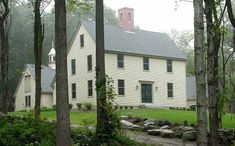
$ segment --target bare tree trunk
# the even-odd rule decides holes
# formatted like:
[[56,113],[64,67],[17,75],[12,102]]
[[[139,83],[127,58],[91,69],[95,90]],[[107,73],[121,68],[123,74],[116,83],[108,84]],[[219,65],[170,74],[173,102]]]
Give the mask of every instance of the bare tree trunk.
[[36,79],[35,96],[35,120],[38,121],[40,120],[40,115],[41,97],[41,72],[42,56],[42,52],[43,34],[43,30],[41,22],[41,18],[40,9],[41,0],[36,0],[35,3],[34,14],[35,12],[34,29],[34,47],[35,65],[35,75]]
[[194,0],[194,36],[195,42],[194,40],[195,66],[196,81],[197,89],[197,139],[197,145],[200,146],[207,146],[207,116],[206,95],[206,76],[205,71],[206,73],[205,56],[204,33],[203,12],[203,0]]
[[105,124],[107,119],[106,116],[105,110],[103,105],[105,105],[106,101],[106,95],[103,93],[101,92],[105,92],[106,89],[105,88],[106,83],[105,76],[105,69],[104,50],[104,27],[103,8],[103,0],[96,0],[96,75],[97,101],[97,131],[98,135],[101,134],[102,134],[102,132],[105,128]]
[[213,12],[215,5],[215,4],[214,0],[204,0],[205,2],[205,11],[207,27],[207,43],[208,47],[207,52],[207,69],[208,85],[208,89],[209,109],[209,114],[210,134],[210,145],[215,146],[219,146],[219,135],[218,130],[219,126],[218,111],[218,95],[219,91],[218,86],[218,52],[220,45],[220,34],[218,34],[215,24],[213,24]]
[[67,59],[67,48],[66,27],[66,7],[65,0],[55,0],[55,38],[56,60],[56,99],[57,121],[56,142],[56,146],[71,146],[70,126],[69,107],[68,90]]
[[8,13],[9,15],[9,7],[8,0],[4,0],[0,1],[0,6],[1,4],[2,11],[0,15],[0,51],[1,55],[0,53],[1,60],[0,58],[1,71],[1,75],[2,81],[1,80],[2,86],[2,113],[7,114],[8,112],[8,57],[9,51],[8,36],[8,32],[6,28]]

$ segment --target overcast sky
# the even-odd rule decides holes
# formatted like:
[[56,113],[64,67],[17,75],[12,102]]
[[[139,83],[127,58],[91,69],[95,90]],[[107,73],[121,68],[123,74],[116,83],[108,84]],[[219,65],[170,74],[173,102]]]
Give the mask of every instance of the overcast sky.
[[175,29],[179,31],[185,30],[189,30],[193,31],[193,3],[187,2],[178,2],[177,5],[178,5],[176,10],[176,5],[175,0],[104,0],[104,4],[109,7],[116,11],[116,16],[117,14],[117,10],[120,8],[125,7],[129,7],[134,8],[134,20],[135,25],[137,25],[142,29],[151,31],[164,32],[168,32],[172,29]]

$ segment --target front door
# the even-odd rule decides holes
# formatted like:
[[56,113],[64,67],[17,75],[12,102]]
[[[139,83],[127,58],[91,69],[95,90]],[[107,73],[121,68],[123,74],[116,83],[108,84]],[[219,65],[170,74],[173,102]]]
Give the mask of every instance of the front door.
[[152,84],[150,84],[142,83],[141,86],[142,102],[143,103],[152,103]]

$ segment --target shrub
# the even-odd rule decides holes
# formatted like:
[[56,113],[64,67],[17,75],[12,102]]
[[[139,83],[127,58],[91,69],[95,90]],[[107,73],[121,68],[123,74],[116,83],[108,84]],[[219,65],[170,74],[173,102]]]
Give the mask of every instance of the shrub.
[[53,105],[52,108],[53,109],[55,110],[56,109],[56,105]]
[[128,108],[128,106],[123,107],[125,108],[126,111]]
[[73,104],[70,103],[69,105],[69,109],[70,111],[73,107]]
[[195,111],[196,111],[196,105],[190,105],[190,110]]
[[139,105],[139,109],[143,109],[147,107],[143,104],[141,105]]
[[186,118],[183,122],[184,126],[188,126],[188,120]]
[[86,109],[86,110],[90,111],[92,108],[92,104],[90,103],[84,103],[84,105]]
[[133,106],[130,106],[130,109],[133,109]]
[[79,111],[82,107],[82,103],[77,103],[77,107]]

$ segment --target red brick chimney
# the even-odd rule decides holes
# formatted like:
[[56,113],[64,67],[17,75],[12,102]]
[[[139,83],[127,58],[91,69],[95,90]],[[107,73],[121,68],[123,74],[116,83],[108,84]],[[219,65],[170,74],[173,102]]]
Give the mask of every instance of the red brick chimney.
[[125,7],[120,9],[119,8],[118,13],[119,25],[126,31],[134,31],[134,9],[132,8]]

